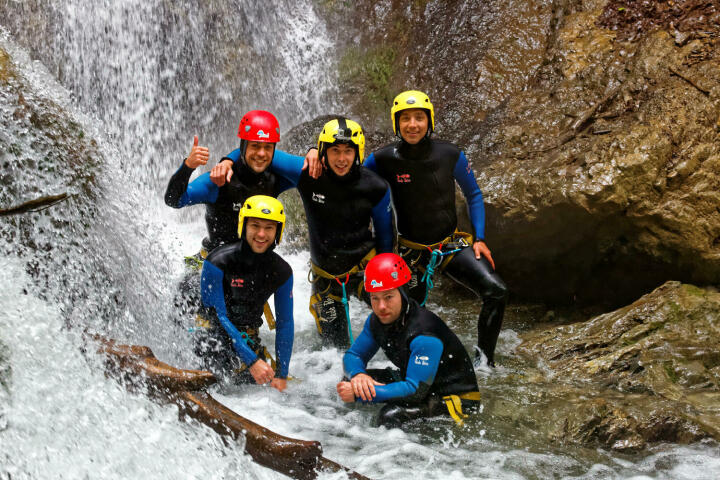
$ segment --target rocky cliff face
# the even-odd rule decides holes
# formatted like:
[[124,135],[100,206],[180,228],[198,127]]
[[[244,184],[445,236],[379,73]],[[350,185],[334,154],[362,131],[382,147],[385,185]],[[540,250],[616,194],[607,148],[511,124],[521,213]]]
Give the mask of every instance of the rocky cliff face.
[[590,302],[616,306],[626,303],[671,278],[708,285],[720,280],[720,180],[718,176],[720,116],[720,76],[718,2],[685,2],[532,1],[503,2],[360,2],[351,9],[330,1],[330,10],[354,27],[352,36],[344,29],[341,36],[360,43],[345,50],[348,62],[346,102],[371,128],[389,129],[389,100],[397,92],[410,87],[427,90],[435,104],[439,135],[460,143],[469,152],[486,199],[488,240],[503,276],[517,297],[556,303]]

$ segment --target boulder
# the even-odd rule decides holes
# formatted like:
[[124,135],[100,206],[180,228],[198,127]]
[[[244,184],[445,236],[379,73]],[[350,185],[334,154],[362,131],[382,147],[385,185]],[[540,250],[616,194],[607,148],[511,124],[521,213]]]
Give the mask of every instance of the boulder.
[[539,366],[530,384],[541,391],[533,408],[533,417],[550,419],[546,427],[549,438],[589,446],[595,445],[618,450],[638,450],[656,442],[687,443],[709,437],[720,439],[720,359],[717,347],[720,330],[720,293],[677,282],[669,282],[628,306],[593,318],[586,322],[543,329],[524,334],[517,352]]

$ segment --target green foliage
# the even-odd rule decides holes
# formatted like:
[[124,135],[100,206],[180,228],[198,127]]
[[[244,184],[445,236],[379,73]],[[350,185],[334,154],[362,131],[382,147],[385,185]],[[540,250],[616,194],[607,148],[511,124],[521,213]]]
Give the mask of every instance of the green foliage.
[[376,112],[384,112],[392,102],[393,94],[390,85],[395,70],[394,65],[396,57],[396,51],[390,47],[378,47],[365,51],[357,47],[353,47],[348,49],[341,59],[339,65],[340,79],[343,85],[363,96],[369,103],[370,110]]

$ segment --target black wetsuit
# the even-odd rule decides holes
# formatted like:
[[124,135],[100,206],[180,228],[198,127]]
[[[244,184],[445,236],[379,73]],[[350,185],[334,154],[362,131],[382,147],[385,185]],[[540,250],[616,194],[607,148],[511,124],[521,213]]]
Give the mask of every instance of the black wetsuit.
[[[484,208],[481,194],[473,173],[463,152],[455,145],[449,142],[426,138],[415,145],[410,145],[402,140],[386,146],[375,152],[366,160],[365,165],[374,170],[390,184],[397,217],[398,232],[402,238],[419,244],[428,245],[440,242],[453,234],[458,226],[455,203],[455,181],[459,184],[468,202],[475,241],[484,239]],[[471,247],[466,247],[454,256],[444,269],[444,273],[482,298],[483,304],[478,320],[478,346],[486,356],[490,364],[494,364],[494,353],[502,322],[507,296],[507,287],[483,256],[479,261],[475,257]],[[426,284],[419,281],[419,266],[425,267],[430,260],[430,251],[419,251],[420,259],[410,265],[414,274],[410,286],[410,295],[421,302],[426,297]],[[399,252],[405,256],[410,252],[406,247]]]
[[[384,385],[375,387],[376,395],[372,403],[389,403],[380,411],[378,424],[395,427],[415,418],[448,413],[442,397],[449,395],[457,395],[479,391],[471,359],[459,339],[439,317],[413,300],[404,301],[404,312],[399,319],[388,325],[381,323],[375,314],[369,315],[362,333],[344,356],[344,366],[347,377],[351,378],[360,373],[367,373]],[[366,370],[367,361],[380,349],[399,370]],[[478,406],[473,402],[466,402],[467,406]]]
[[215,372],[227,373],[243,365],[251,366],[259,357],[263,358],[263,348],[257,333],[263,322],[262,316],[265,303],[274,294],[275,310],[277,323],[276,342],[278,368],[277,377],[287,378],[294,333],[292,286],[293,280],[291,267],[279,255],[271,250],[261,254],[254,253],[246,242],[242,241],[220,246],[209,255],[203,264],[201,288],[203,305],[209,310],[211,322],[209,326],[198,329],[198,339],[196,352],[207,362],[205,366]]
[[[394,237],[390,201],[390,191],[386,182],[375,173],[359,166],[353,166],[350,172],[341,178],[330,169],[326,169],[321,177],[314,180],[302,167],[302,161],[274,161],[272,167],[276,173],[296,184],[305,209],[310,240],[310,251],[313,264],[332,276],[338,276],[348,272],[356,266],[375,248],[379,254],[392,251]],[[314,274],[312,289],[311,311],[315,317],[324,344],[345,348],[349,345],[348,325],[344,306],[342,302],[342,285],[335,280]],[[348,296],[352,294],[367,302],[366,294],[362,289],[363,274],[361,270],[346,278],[342,278]],[[370,224],[371,219],[375,232],[374,237]]]

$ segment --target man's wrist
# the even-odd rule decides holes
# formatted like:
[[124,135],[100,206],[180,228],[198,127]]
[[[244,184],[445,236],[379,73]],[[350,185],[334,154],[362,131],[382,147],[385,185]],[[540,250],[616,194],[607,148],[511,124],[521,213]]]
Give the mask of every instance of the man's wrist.
[[308,148],[307,147],[306,155],[311,151],[309,150],[314,150],[312,149],[318,150],[318,147],[313,145]]

